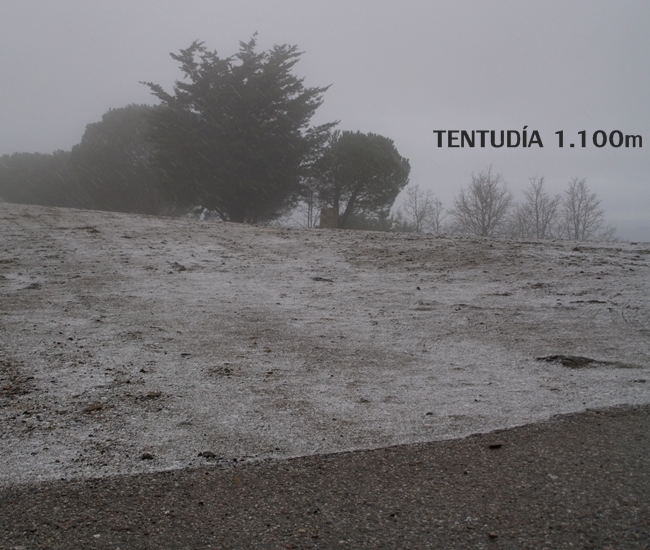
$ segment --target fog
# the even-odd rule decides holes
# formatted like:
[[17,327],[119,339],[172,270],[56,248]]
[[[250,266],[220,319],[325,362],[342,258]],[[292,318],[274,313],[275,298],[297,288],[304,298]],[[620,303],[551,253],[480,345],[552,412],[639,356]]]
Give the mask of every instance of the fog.
[[[197,39],[224,56],[237,52],[239,40],[247,40],[257,31],[260,49],[283,43],[297,44],[305,53],[295,70],[309,86],[331,85],[313,123],[340,120],[340,129],[379,133],[393,139],[400,153],[411,160],[411,182],[434,191],[447,207],[472,174],[492,164],[495,171],[502,173],[518,199],[530,176],[545,176],[551,191],[560,193],[572,177],[586,178],[589,187],[599,195],[609,223],[618,227],[620,237],[636,240],[650,240],[650,156],[646,152],[650,131],[648,92],[650,85],[650,3],[644,2],[545,1],[437,2],[323,1],[301,2],[297,0],[227,2],[210,0],[179,1],[147,0],[102,2],[94,0],[23,1],[0,4],[0,154],[68,150],[80,140],[86,124],[99,120],[105,111],[132,103],[156,103],[142,81],[158,82],[169,90],[181,73],[169,55]],[[544,148],[438,148],[433,130],[522,130],[524,126],[541,134]],[[593,147],[591,136],[596,130],[643,136],[644,148]],[[587,148],[578,147],[578,131],[586,130]],[[564,130],[565,148],[559,149],[555,132]]]

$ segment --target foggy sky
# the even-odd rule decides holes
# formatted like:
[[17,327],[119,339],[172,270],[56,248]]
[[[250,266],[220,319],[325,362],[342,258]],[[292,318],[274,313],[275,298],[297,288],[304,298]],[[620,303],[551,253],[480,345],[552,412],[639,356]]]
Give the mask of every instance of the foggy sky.
[[[141,81],[160,83],[169,91],[182,73],[169,55],[199,39],[224,57],[232,54],[257,31],[260,50],[282,43],[295,44],[305,53],[295,69],[309,87],[331,85],[313,123],[340,120],[339,129],[378,133],[393,139],[401,155],[411,159],[411,183],[434,191],[449,208],[457,192],[477,172],[492,164],[494,171],[502,173],[518,200],[530,176],[546,176],[550,191],[561,192],[572,177],[586,178],[588,186],[599,194],[609,222],[617,226],[621,237],[650,241],[650,1],[580,1],[475,1],[283,0],[272,1],[178,0],[1,0],[0,17],[0,155],[19,151],[49,153],[78,144],[87,123],[98,121],[107,110],[133,103],[157,103]],[[545,148],[439,148],[432,130],[523,130],[539,130]],[[594,148],[590,136],[596,129],[643,135],[644,149]],[[588,148],[568,148],[580,130],[587,130]],[[557,130],[565,131],[565,148],[557,148]]]

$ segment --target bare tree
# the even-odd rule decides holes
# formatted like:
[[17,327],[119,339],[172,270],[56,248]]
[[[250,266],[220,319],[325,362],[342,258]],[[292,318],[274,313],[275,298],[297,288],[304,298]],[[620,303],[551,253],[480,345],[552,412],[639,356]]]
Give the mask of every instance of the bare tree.
[[430,215],[428,221],[427,229],[437,235],[444,233],[445,226],[444,221],[448,214],[445,210],[442,201],[435,196],[431,209]]
[[510,216],[507,225],[507,235],[512,238],[530,238],[533,232],[532,227],[530,214],[525,203],[519,203],[514,205],[514,210]]
[[525,199],[523,203],[516,206],[512,219],[513,231],[513,236],[524,238],[530,238],[545,239],[552,238],[557,225],[558,217],[558,208],[561,198],[559,194],[552,198],[544,188],[544,178],[531,177],[530,185],[524,192]]
[[302,190],[300,195],[301,199],[296,208],[296,213],[299,215],[298,220],[301,226],[308,228],[314,228],[318,226],[320,217],[320,210],[322,205],[319,199],[316,179],[309,177],[303,181]]
[[586,185],[586,179],[573,178],[569,183],[568,187],[562,199],[562,210],[564,227],[567,238],[575,240],[586,240],[590,239],[603,240],[611,240],[615,238],[615,228],[605,225],[605,216],[604,211],[600,206],[601,201],[595,192],[591,192]]
[[418,185],[407,188],[404,203],[397,213],[396,218],[403,225],[415,232],[431,231],[436,234],[440,234],[442,229],[442,222],[446,216],[442,202],[430,190],[424,191]]
[[472,182],[466,191],[463,187],[457,198],[454,199],[454,207],[450,212],[459,231],[465,233],[469,233],[481,236],[493,236],[504,227],[512,204],[512,194],[508,189],[501,174],[493,174],[491,165],[486,171],[482,171],[478,175],[472,174]]

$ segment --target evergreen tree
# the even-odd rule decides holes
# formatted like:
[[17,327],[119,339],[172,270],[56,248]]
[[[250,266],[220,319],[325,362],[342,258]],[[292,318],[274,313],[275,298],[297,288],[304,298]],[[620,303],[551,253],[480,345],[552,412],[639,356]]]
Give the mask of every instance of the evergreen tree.
[[248,43],[240,42],[240,51],[233,56],[222,58],[195,41],[190,47],[170,56],[179,62],[185,80],[175,82],[173,95],[166,93],[160,85],[145,83],[163,105],[150,116],[152,127],[150,137],[156,148],[155,163],[164,172],[166,192],[175,205],[186,207],[201,205],[217,212],[224,220],[253,223],[277,218],[296,202],[310,155],[325,141],[333,123],[310,128],[309,121],[323,100],[322,96],[327,88],[305,88],[301,79],[291,73],[301,54],[295,46],[281,45],[260,53],[256,52],[256,41],[253,37]]
[[146,137],[149,130],[149,123],[146,115],[156,110],[152,106],[134,104],[123,108],[111,109],[103,115],[101,121],[87,125],[81,142],[73,147],[71,154],[71,164],[78,182],[79,202],[83,207],[101,210],[154,214],[160,210],[161,204],[159,176],[151,165],[154,149]]
[[407,185],[409,180],[410,167],[409,160],[400,156],[391,139],[376,134],[346,131],[342,132],[336,131],[332,135],[328,146],[321,157],[313,165],[313,176],[318,183],[318,190],[320,201],[333,207],[338,214],[338,228],[352,227],[352,220],[367,217],[383,220],[387,219],[389,211],[400,191]]
[[73,173],[70,169],[70,152],[58,150],[52,154],[30,153],[16,153],[0,157],[0,200],[13,203],[34,204],[46,206],[78,206],[76,194],[77,189]]

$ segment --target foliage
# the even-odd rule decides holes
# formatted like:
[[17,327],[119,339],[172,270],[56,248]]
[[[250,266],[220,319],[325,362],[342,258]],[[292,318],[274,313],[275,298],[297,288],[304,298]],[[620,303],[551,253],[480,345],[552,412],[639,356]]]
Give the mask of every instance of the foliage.
[[506,225],[513,198],[505,183],[501,174],[493,174],[491,165],[486,171],[482,171],[478,175],[472,174],[472,182],[466,191],[463,187],[454,202],[454,208],[450,211],[459,232],[472,234],[480,236],[494,236]]
[[146,138],[149,128],[147,116],[154,112],[155,108],[145,105],[130,105],[123,108],[110,110],[104,114],[101,121],[87,125],[81,142],[72,149],[71,162],[76,173],[80,192],[84,206],[93,209],[153,214],[158,212],[161,206],[160,191],[157,174],[151,166],[154,150],[152,145]]
[[353,219],[362,215],[368,218],[387,219],[389,211],[400,191],[407,185],[410,171],[409,160],[400,156],[391,139],[376,134],[344,131],[334,131],[321,157],[315,161],[311,174],[316,186],[320,203],[333,207],[338,214],[338,228],[351,228]]
[[215,51],[208,51],[200,41],[170,56],[180,64],[185,80],[176,82],[173,95],[166,93],[159,84],[145,83],[161,101],[161,108],[152,113],[150,138],[156,146],[155,163],[166,175],[166,192],[175,204],[190,207],[199,204],[218,213],[225,220],[240,222],[258,222],[276,218],[295,202],[301,189],[301,178],[312,155],[324,143],[333,123],[309,128],[309,121],[321,103],[326,87],[305,88],[302,80],[291,73],[301,55],[296,46],[282,45],[261,53],[255,52],[256,42],[253,37],[248,43],[240,42],[240,51],[232,57],[220,58]]
[[16,153],[0,157],[0,198],[6,202],[42,205],[47,206],[75,206],[76,189],[74,183],[74,176],[69,169],[70,153],[59,150],[52,154],[30,153]]
[[131,105],[121,109],[110,109],[99,122],[88,124],[80,143],[74,146],[71,152],[57,151],[52,155],[24,153],[3,156],[0,160],[0,197],[6,201],[44,205],[148,213],[156,213],[159,206],[159,193],[156,175],[149,165],[153,147],[144,139],[149,125],[142,115],[154,109],[147,106]]
[[352,214],[348,219],[346,227],[348,229],[356,230],[379,231],[391,231],[393,228],[393,221],[388,212],[386,211],[382,211],[377,214],[367,214],[363,212],[357,212]]

